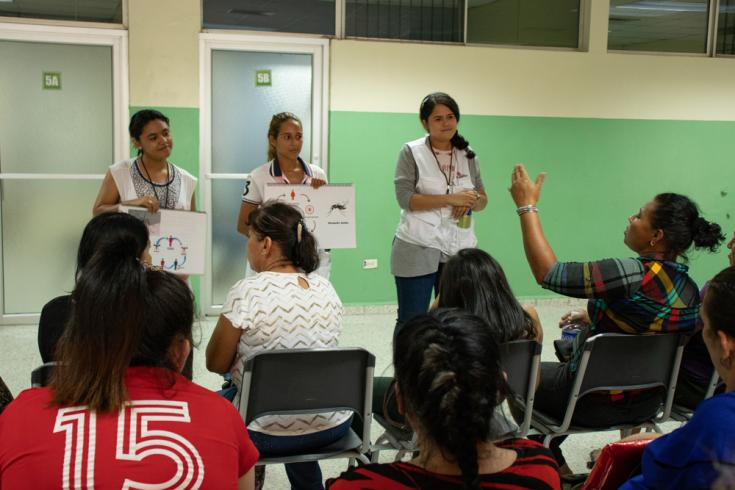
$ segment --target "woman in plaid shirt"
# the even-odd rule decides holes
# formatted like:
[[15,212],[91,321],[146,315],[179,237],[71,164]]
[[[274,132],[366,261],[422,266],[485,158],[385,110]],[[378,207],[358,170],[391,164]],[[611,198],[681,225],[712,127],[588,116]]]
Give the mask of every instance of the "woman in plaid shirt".
[[[634,334],[645,334],[688,331],[695,328],[700,302],[697,285],[688,275],[688,266],[677,262],[693,244],[695,248],[715,251],[724,238],[718,225],[702,218],[695,203],[685,196],[671,193],[659,194],[628,219],[624,242],[638,257],[619,259],[607,259],[591,262],[559,262],[544,235],[536,206],[545,174],[541,174],[532,182],[523,165],[515,165],[512,176],[511,193],[520,218],[526,256],[537,282],[543,287],[567,296],[589,299],[586,313],[576,315],[589,324],[589,328],[577,337],[570,361],[563,363],[542,363],[540,384],[537,393],[535,407],[542,412],[562,418],[582,351],[578,348],[591,335],[608,332]],[[644,419],[662,403],[663,394],[656,390],[636,393],[606,394],[590,394],[579,400],[573,423],[584,425],[613,425],[634,419],[638,413]],[[551,445],[563,474],[568,471],[559,446],[563,440],[560,436]]]

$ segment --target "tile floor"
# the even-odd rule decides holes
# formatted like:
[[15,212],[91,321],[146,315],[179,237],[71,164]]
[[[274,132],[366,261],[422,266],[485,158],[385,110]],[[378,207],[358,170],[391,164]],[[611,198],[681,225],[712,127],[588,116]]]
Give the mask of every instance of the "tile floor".
[[[391,358],[391,341],[395,315],[390,307],[350,307],[345,318],[343,334],[340,342],[341,346],[357,346],[366,348],[376,356],[376,375],[392,375]],[[30,386],[30,371],[41,363],[37,347],[37,327],[33,325],[0,326],[0,374],[14,394]],[[579,307],[583,304],[575,300],[555,299],[528,301],[537,307],[545,332],[542,361],[556,361],[552,342],[560,336],[557,325],[560,316],[570,309]],[[573,471],[586,473],[585,463],[591,450],[598,448],[618,437],[616,432],[571,436],[563,445],[566,457]],[[204,351],[216,319],[209,318],[200,322],[195,331],[195,340],[199,343],[195,351],[194,377],[196,382],[208,388],[217,389],[221,383],[220,376],[207,371],[204,364]],[[280,490],[290,488],[282,466],[268,467],[265,489]],[[320,463],[325,478],[334,477],[346,469],[346,460],[331,460]],[[381,462],[392,460],[394,452],[381,452]],[[380,426],[373,424],[373,441],[379,436]],[[669,431],[677,427],[677,423],[664,423],[664,430]]]

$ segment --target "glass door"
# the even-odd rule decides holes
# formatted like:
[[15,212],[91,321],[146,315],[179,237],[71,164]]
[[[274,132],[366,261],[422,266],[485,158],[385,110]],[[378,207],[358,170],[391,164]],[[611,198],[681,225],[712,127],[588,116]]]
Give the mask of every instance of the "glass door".
[[0,177],[0,233],[2,274],[0,303],[3,324],[35,322],[43,305],[56,296],[68,293],[73,287],[77,249],[82,229],[90,218],[93,202],[107,166],[126,154],[125,122],[127,116],[124,80],[120,78],[122,53],[126,33],[118,31],[81,29],[65,29],[36,26],[0,24]]
[[326,116],[326,41],[300,38],[296,39],[234,35],[203,34],[201,126],[201,156],[203,201],[210,222],[209,251],[209,267],[202,283],[202,300],[206,314],[217,314],[231,286],[244,277],[246,262],[246,238],[237,232],[236,227],[244,182],[250,172],[267,161],[267,131],[272,115],[285,111],[294,113],[301,119],[304,127],[304,144],[301,155],[303,159],[326,169],[326,132],[324,128]]

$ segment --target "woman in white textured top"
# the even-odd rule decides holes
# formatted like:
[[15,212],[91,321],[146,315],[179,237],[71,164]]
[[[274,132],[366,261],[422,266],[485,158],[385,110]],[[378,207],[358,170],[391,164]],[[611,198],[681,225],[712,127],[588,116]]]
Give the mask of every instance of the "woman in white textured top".
[[[257,275],[240,280],[230,290],[206,352],[208,370],[220,373],[231,372],[235,386],[240,389],[242,370],[246,358],[260,350],[335,347],[341,330],[343,309],[339,298],[328,280],[312,272],[318,268],[319,258],[315,238],[307,229],[297,208],[281,202],[269,202],[249,213],[248,261]],[[319,448],[340,439],[350,429],[351,411],[297,416],[264,416],[252,422],[248,428],[251,438],[262,454],[272,456]],[[286,470],[293,489],[323,489],[321,472],[317,462],[286,464]]]
[[105,176],[92,210],[95,216],[105,212],[117,212],[119,204],[144,207],[154,213],[161,209],[195,210],[195,190],[197,179],[188,172],[168,161],[173,148],[173,138],[169,125],[169,119],[159,111],[147,109],[136,112],[132,117],[129,126],[131,141],[138,151],[138,155],[135,159],[124,160],[111,166]]

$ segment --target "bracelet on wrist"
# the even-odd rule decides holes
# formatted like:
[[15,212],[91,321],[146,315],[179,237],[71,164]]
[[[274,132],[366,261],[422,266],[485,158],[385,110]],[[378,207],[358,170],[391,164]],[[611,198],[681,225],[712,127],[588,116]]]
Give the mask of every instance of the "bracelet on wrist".
[[536,205],[530,204],[532,205],[527,205],[519,207],[516,210],[518,216],[522,216],[523,214],[530,213],[538,213],[538,209]]

